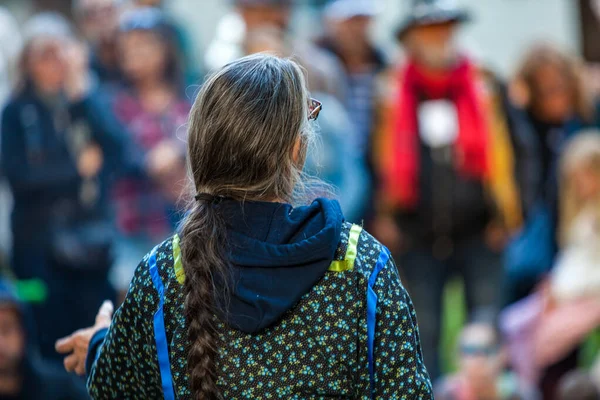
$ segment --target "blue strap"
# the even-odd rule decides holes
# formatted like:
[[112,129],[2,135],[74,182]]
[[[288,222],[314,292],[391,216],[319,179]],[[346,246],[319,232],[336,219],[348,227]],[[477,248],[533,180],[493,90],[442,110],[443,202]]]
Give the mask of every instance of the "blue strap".
[[367,293],[367,336],[368,358],[368,365],[370,380],[371,399],[375,399],[375,368],[374,351],[376,322],[376,314],[378,298],[373,288],[379,273],[385,266],[390,258],[390,254],[387,248],[383,247],[373,271],[369,279]]
[[149,258],[149,269],[152,280],[159,296],[159,307],[154,316],[154,330],[162,387],[165,400],[175,400],[175,395],[170,367],[169,352],[165,327],[163,307],[164,303],[164,287],[157,267],[156,258],[157,246],[152,251]]

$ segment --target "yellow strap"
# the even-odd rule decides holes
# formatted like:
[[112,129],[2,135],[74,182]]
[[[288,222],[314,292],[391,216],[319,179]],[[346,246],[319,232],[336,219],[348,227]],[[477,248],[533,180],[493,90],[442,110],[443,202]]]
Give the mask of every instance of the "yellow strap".
[[345,260],[341,260],[333,261],[330,266],[328,270],[334,272],[340,272],[352,270],[354,266],[355,261],[357,254],[357,249],[359,237],[362,230],[362,226],[356,225],[352,225],[349,235],[348,245],[344,259]]
[[181,258],[180,239],[178,235],[174,235],[172,245],[173,250],[174,270],[177,281],[181,284],[183,284],[185,280],[185,273],[183,267]]
[[[363,228],[358,225],[352,225],[349,235],[348,245],[344,259],[335,261],[332,262],[328,270],[334,272],[339,272],[348,271],[353,269],[357,253],[358,240]],[[182,263],[180,245],[180,239],[178,235],[174,235],[172,244],[174,265],[174,270],[177,281],[182,285],[185,281],[185,274]]]

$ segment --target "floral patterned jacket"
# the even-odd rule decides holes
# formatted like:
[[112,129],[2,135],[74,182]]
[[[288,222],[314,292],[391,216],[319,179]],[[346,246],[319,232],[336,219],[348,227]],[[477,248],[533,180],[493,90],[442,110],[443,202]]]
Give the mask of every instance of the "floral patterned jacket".
[[[384,399],[433,400],[432,386],[423,362],[415,311],[387,249],[359,226],[344,223],[338,250],[328,272],[278,323],[256,334],[247,334],[233,329],[218,320],[222,344],[217,362],[219,386],[224,399]],[[124,303],[116,312],[111,326],[99,347],[90,350],[89,358],[95,360],[88,372],[88,389],[94,399],[191,399],[187,366],[187,350],[189,346],[186,333],[183,284],[185,277],[181,263],[178,235],[161,244],[139,264]],[[373,332],[368,326],[369,298],[376,298],[376,306],[372,308]],[[157,315],[162,315],[164,325],[157,330]],[[157,337],[156,332],[165,332],[165,338]],[[367,344],[372,333],[373,347]],[[157,279],[161,288],[157,291]]]

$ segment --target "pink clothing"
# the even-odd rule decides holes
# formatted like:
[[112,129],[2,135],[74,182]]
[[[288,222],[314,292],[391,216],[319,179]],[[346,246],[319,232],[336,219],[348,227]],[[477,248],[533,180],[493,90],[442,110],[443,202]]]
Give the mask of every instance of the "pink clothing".
[[[145,235],[157,240],[162,238],[174,229],[173,215],[175,211],[174,205],[167,200],[149,177],[135,176],[122,179],[115,185],[114,196],[118,226],[124,235]],[[123,91],[116,96],[114,107],[116,115],[125,126],[131,136],[131,143],[133,147],[130,152],[131,157],[144,160],[148,153],[165,140],[175,140],[181,143],[183,153],[185,148],[185,127],[190,109],[190,102],[180,98],[163,112],[159,114],[150,112],[144,109],[140,100],[129,92]]]
[[505,309],[500,318],[501,329],[507,340],[509,355],[513,369],[528,382],[534,384],[538,381],[539,375],[543,369],[559,361],[576,348],[585,338],[591,332],[600,325],[600,301],[596,298],[580,298],[553,306],[548,305],[548,296],[538,291]]

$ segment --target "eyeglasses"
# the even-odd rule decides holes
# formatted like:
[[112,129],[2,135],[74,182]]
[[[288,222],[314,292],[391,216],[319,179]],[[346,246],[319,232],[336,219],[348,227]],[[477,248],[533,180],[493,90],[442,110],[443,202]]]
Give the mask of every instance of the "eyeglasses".
[[317,120],[319,115],[323,108],[322,103],[315,99],[310,98],[309,103],[309,112],[308,119],[311,120]]

